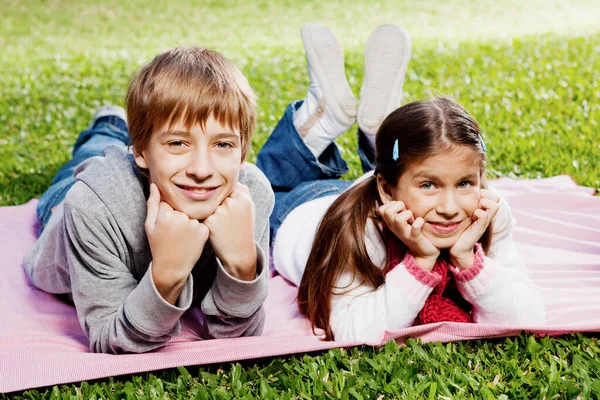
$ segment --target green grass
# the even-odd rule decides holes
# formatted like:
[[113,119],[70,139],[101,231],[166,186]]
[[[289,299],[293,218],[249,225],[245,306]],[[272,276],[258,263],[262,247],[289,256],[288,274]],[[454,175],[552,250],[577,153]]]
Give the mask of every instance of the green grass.
[[[141,64],[168,47],[195,42],[221,51],[241,67],[259,96],[259,126],[249,158],[252,162],[289,101],[303,97],[307,83],[305,62],[298,33],[303,22],[314,19],[330,26],[345,48],[347,77],[357,95],[362,81],[363,47],[368,33],[380,23],[391,22],[403,26],[413,39],[413,54],[405,84],[404,102],[442,94],[454,96],[477,118],[486,133],[490,176],[539,177],[568,173],[580,184],[600,189],[600,5],[596,0],[560,1],[481,0],[367,2],[355,0],[325,2],[284,0],[277,2],[205,1],[169,2],[119,1],[27,0],[17,1],[0,0],[2,19],[0,30],[0,206],[21,204],[42,193],[62,163],[66,162],[78,132],[86,126],[95,108],[106,103],[122,104],[128,81]],[[163,398],[196,396],[200,398],[254,397],[269,398],[309,398],[322,391],[327,397],[372,398],[384,397],[429,398],[600,398],[599,356],[596,335],[538,339],[524,335],[516,339],[420,345],[412,341],[404,348],[389,344],[383,349],[362,348],[330,351],[318,356],[288,357],[252,363],[226,365],[167,372],[86,383],[23,393],[23,398]],[[353,131],[338,140],[351,166],[349,179],[360,174]]]
[[600,363],[597,359],[600,350],[596,339],[579,334],[568,338],[536,338],[523,335],[496,341],[480,341],[422,344],[412,339],[400,348],[393,340],[377,351],[370,348],[335,349],[316,356],[311,355],[277,359],[257,365],[237,363],[213,368],[180,368],[156,374],[148,374],[120,379],[113,378],[100,382],[27,391],[21,398],[72,399],[126,399],[175,398],[217,399],[239,398],[286,399],[340,398],[345,399],[417,398],[504,399],[600,398]]

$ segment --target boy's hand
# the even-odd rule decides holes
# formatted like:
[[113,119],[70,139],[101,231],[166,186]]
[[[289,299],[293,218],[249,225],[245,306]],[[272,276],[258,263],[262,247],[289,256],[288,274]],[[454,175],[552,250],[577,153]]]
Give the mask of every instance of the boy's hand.
[[415,219],[411,211],[406,209],[405,204],[401,201],[392,201],[379,207],[379,212],[391,231],[406,245],[420,267],[428,271],[432,270],[441,251],[435,247],[423,234],[421,230],[424,224],[424,220],[420,217]]
[[204,224],[195,219],[191,219],[185,214],[175,210],[168,204],[161,200],[159,189],[155,184],[151,184],[149,197],[147,201],[147,217],[145,223],[145,229],[150,246],[153,262],[152,276],[155,286],[163,298],[171,304],[175,303],[190,273],[201,255],[209,235],[209,230]]
[[481,197],[479,201],[478,207],[474,212],[472,217],[473,221],[469,227],[464,231],[453,246],[449,250],[451,264],[462,270],[467,269],[473,265],[474,261],[474,255],[473,251],[474,247],[486,230],[499,210],[499,198],[486,189],[481,189]]
[[238,182],[233,191],[214,212],[214,213],[204,220],[204,224],[208,227],[210,241],[216,254],[229,274],[238,279],[248,281],[256,279],[257,257],[254,228],[254,205],[248,187]]

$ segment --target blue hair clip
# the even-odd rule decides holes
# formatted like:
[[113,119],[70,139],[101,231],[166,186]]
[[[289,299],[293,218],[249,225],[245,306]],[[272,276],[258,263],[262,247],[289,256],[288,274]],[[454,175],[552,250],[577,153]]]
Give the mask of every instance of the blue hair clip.
[[398,143],[398,139],[396,139],[394,143],[392,157],[392,158],[396,162],[399,157]]
[[483,139],[481,135],[482,134],[478,134],[480,141],[481,146],[485,154],[486,152],[487,154],[487,148]]

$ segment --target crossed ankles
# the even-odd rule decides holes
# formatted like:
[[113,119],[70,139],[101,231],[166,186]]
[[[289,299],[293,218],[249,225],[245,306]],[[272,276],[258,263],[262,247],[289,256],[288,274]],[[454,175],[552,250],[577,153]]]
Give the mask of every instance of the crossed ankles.
[[345,132],[356,122],[373,147],[377,130],[385,117],[399,105],[402,95],[402,89],[411,51],[410,41],[404,30],[392,25],[383,25],[374,30],[369,37],[365,49],[364,78],[358,107],[345,75],[343,49],[331,31],[325,26],[314,23],[307,23],[302,27],[301,35],[306,54],[310,83],[306,99],[294,115],[294,125],[309,149],[317,157],[339,136]]

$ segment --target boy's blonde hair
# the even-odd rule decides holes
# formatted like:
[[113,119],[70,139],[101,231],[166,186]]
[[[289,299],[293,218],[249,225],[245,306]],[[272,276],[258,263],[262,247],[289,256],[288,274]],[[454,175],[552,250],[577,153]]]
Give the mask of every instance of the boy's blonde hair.
[[126,105],[129,131],[134,152],[139,155],[148,144],[154,129],[167,123],[171,125],[181,121],[187,129],[199,123],[204,129],[207,119],[212,115],[221,125],[240,130],[243,162],[247,153],[256,124],[256,98],[247,80],[234,64],[218,52],[195,46],[187,46],[174,48],[159,54],[133,77],[126,96]]

